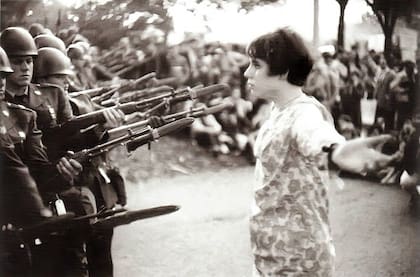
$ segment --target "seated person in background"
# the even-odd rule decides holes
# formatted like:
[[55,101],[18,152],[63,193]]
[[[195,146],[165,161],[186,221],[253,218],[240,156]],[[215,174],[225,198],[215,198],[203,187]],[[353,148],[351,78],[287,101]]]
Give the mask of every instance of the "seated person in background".
[[[197,143],[197,144],[210,150],[216,155],[220,153],[225,154],[229,153],[229,149],[228,146],[220,141],[220,137],[222,134],[222,127],[221,125],[212,114],[210,114],[199,118],[196,118],[191,126],[191,136],[193,140],[193,143]],[[204,104],[200,103],[196,105],[199,107]]]
[[386,176],[382,178],[381,183],[384,184],[399,184],[404,171],[406,171],[411,174],[416,173],[415,168],[416,162],[415,157],[417,152],[417,148],[416,144],[418,144],[415,134],[416,130],[411,120],[409,119],[405,121],[401,131],[398,134],[393,144],[388,143],[384,145],[382,152],[387,153],[385,154],[392,153],[398,157],[392,165],[388,167]]
[[222,126],[224,133],[222,137],[226,137],[226,139],[221,139],[226,142],[232,151],[239,155],[244,151],[248,142],[247,134],[251,126],[251,122],[247,117],[247,113],[251,111],[252,107],[252,103],[242,98],[239,87],[235,87],[232,91],[232,96],[225,98],[223,101],[231,104],[233,106],[229,109],[226,109],[219,113],[216,117]]
[[346,139],[347,140],[358,137],[360,135],[355,127],[351,117],[349,115],[345,114],[344,114],[339,117],[338,122],[337,131],[338,129],[339,133],[343,135]]

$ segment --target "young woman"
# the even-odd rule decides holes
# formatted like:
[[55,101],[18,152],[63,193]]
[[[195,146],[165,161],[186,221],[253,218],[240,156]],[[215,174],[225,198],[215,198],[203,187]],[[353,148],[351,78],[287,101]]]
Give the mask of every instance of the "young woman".
[[348,171],[364,174],[371,170],[375,170],[387,164],[393,159],[374,150],[375,147],[390,138],[385,136],[347,141],[335,130],[331,116],[324,106],[312,97],[305,95],[302,91],[302,87],[313,65],[312,59],[300,36],[288,29],[284,28],[257,38],[249,46],[247,50],[250,60],[250,64],[244,75],[252,92],[258,97],[271,102],[272,106],[269,118],[261,127],[256,142],[254,151],[256,155],[256,181],[253,211],[250,224],[251,242],[255,264],[255,274],[259,276],[332,276],[334,264],[334,247],[332,243],[328,213],[327,179],[323,173],[328,161],[330,166],[335,166]]

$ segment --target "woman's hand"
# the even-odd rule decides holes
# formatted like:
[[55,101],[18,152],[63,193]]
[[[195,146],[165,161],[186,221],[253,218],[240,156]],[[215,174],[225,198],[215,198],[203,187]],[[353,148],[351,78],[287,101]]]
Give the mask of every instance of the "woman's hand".
[[392,155],[386,155],[378,151],[377,149],[393,137],[389,135],[382,135],[368,138],[359,138],[347,141],[344,143],[337,145],[332,154],[331,159],[340,169],[359,174],[364,175],[370,172],[376,172],[384,168],[397,159],[400,154],[399,152]]

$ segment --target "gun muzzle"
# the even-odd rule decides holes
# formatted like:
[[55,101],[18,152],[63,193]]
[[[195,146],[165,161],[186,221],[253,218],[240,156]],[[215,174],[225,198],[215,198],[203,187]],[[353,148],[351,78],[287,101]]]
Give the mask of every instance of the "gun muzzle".
[[223,103],[221,104],[220,104],[206,108],[204,109],[203,114],[209,115],[207,114],[213,114],[218,113],[225,109],[228,109],[233,107],[233,104],[229,103]]
[[128,152],[132,152],[133,151],[139,147],[151,141],[156,140],[163,136],[165,136],[169,134],[184,128],[192,124],[194,120],[194,119],[190,117],[188,118],[183,118],[164,125],[155,129],[153,129],[147,134],[139,137],[127,143],[126,147],[127,147]]
[[216,85],[212,85],[202,88],[194,89],[188,88],[183,90],[187,91],[187,93],[182,95],[173,97],[170,101],[171,103],[175,103],[187,100],[195,100],[195,99],[210,95],[217,92],[223,91],[229,88],[230,87],[224,84],[214,84]]
[[151,72],[151,73],[146,74],[134,81],[133,86],[135,89],[140,87],[142,86],[146,86],[147,82],[150,80],[155,78],[156,77],[156,73],[155,72]]
[[206,87],[195,89],[191,89],[192,98],[197,98],[205,96],[210,95],[217,92],[224,91],[230,88],[229,87],[229,86],[225,84],[215,84]]
[[175,205],[169,205],[167,206],[162,206],[146,209],[137,210],[133,211],[127,211],[123,213],[118,214],[102,219],[100,219],[96,222],[92,224],[92,227],[98,229],[105,229],[114,228],[118,226],[123,225],[130,224],[131,222],[144,219],[172,213],[180,209],[180,207]]

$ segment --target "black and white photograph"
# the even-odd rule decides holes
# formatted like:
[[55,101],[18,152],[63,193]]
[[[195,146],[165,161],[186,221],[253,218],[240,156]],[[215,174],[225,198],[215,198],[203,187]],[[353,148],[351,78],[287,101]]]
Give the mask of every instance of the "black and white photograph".
[[420,277],[420,0],[58,0],[0,0],[0,277],[378,277]]

